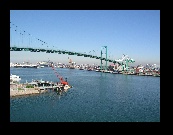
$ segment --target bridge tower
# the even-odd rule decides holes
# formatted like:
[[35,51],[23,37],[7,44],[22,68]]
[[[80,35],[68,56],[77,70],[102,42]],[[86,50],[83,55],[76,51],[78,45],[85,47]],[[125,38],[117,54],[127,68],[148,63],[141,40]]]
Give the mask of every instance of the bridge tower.
[[100,66],[102,71],[102,65],[103,63],[102,62],[103,58],[102,60],[103,51],[102,50],[105,49],[106,49],[105,55],[106,53],[106,57],[105,61],[106,59],[105,70],[107,70],[107,46],[102,46],[101,48],[101,65]]

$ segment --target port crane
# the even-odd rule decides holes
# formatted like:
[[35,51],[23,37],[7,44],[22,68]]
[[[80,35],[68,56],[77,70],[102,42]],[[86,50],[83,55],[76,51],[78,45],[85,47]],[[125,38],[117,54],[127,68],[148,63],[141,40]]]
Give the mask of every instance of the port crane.
[[74,66],[75,62],[71,61],[73,60],[68,57],[69,61],[69,67],[70,69],[74,69]]
[[67,77],[65,81],[63,78],[63,77],[58,74],[54,67],[53,62],[51,65],[52,71],[53,69],[55,74],[59,79],[61,84],[65,85],[69,85],[69,83],[67,81]]
[[123,54],[122,58],[120,59],[114,60],[116,61],[121,65],[123,66],[123,70],[128,70],[129,68],[128,63],[134,63],[135,62],[134,59],[129,58],[128,55]]

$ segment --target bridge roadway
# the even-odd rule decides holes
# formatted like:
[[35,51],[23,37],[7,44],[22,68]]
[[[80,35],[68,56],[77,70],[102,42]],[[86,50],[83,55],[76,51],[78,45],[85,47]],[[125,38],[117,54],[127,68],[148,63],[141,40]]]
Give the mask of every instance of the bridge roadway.
[[100,56],[96,56],[89,54],[81,53],[69,51],[59,50],[44,49],[31,48],[19,47],[10,47],[10,51],[24,51],[37,52],[41,52],[52,53],[65,54],[72,55],[81,56],[93,58],[102,60],[111,62],[116,63],[120,63],[114,60],[104,58],[98,57]]

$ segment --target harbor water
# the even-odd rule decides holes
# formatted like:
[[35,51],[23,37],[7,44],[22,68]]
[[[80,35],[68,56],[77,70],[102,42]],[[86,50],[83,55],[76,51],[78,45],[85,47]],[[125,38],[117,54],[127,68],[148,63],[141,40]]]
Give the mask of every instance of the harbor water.
[[[146,76],[128,75],[118,74],[104,73],[92,71],[74,69],[62,68],[56,68],[56,70],[64,79],[67,78],[67,80],[73,87],[66,92],[59,96],[55,91],[51,91],[35,95],[12,97],[10,97],[10,121],[13,122],[160,122],[160,77]],[[59,80],[53,70],[49,67],[34,69],[36,68],[10,68],[10,73],[21,76],[21,83],[30,82],[34,79],[35,80],[39,80],[41,79],[46,81],[59,82]]]

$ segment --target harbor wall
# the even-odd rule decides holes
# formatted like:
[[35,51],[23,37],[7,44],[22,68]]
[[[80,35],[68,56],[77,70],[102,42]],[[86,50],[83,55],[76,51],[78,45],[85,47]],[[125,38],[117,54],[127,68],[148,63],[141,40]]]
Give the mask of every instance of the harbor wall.
[[35,94],[39,94],[40,92],[41,91],[34,89],[36,88],[25,88],[24,90],[20,90],[14,89],[16,90],[10,90],[10,97],[15,96],[28,95]]

